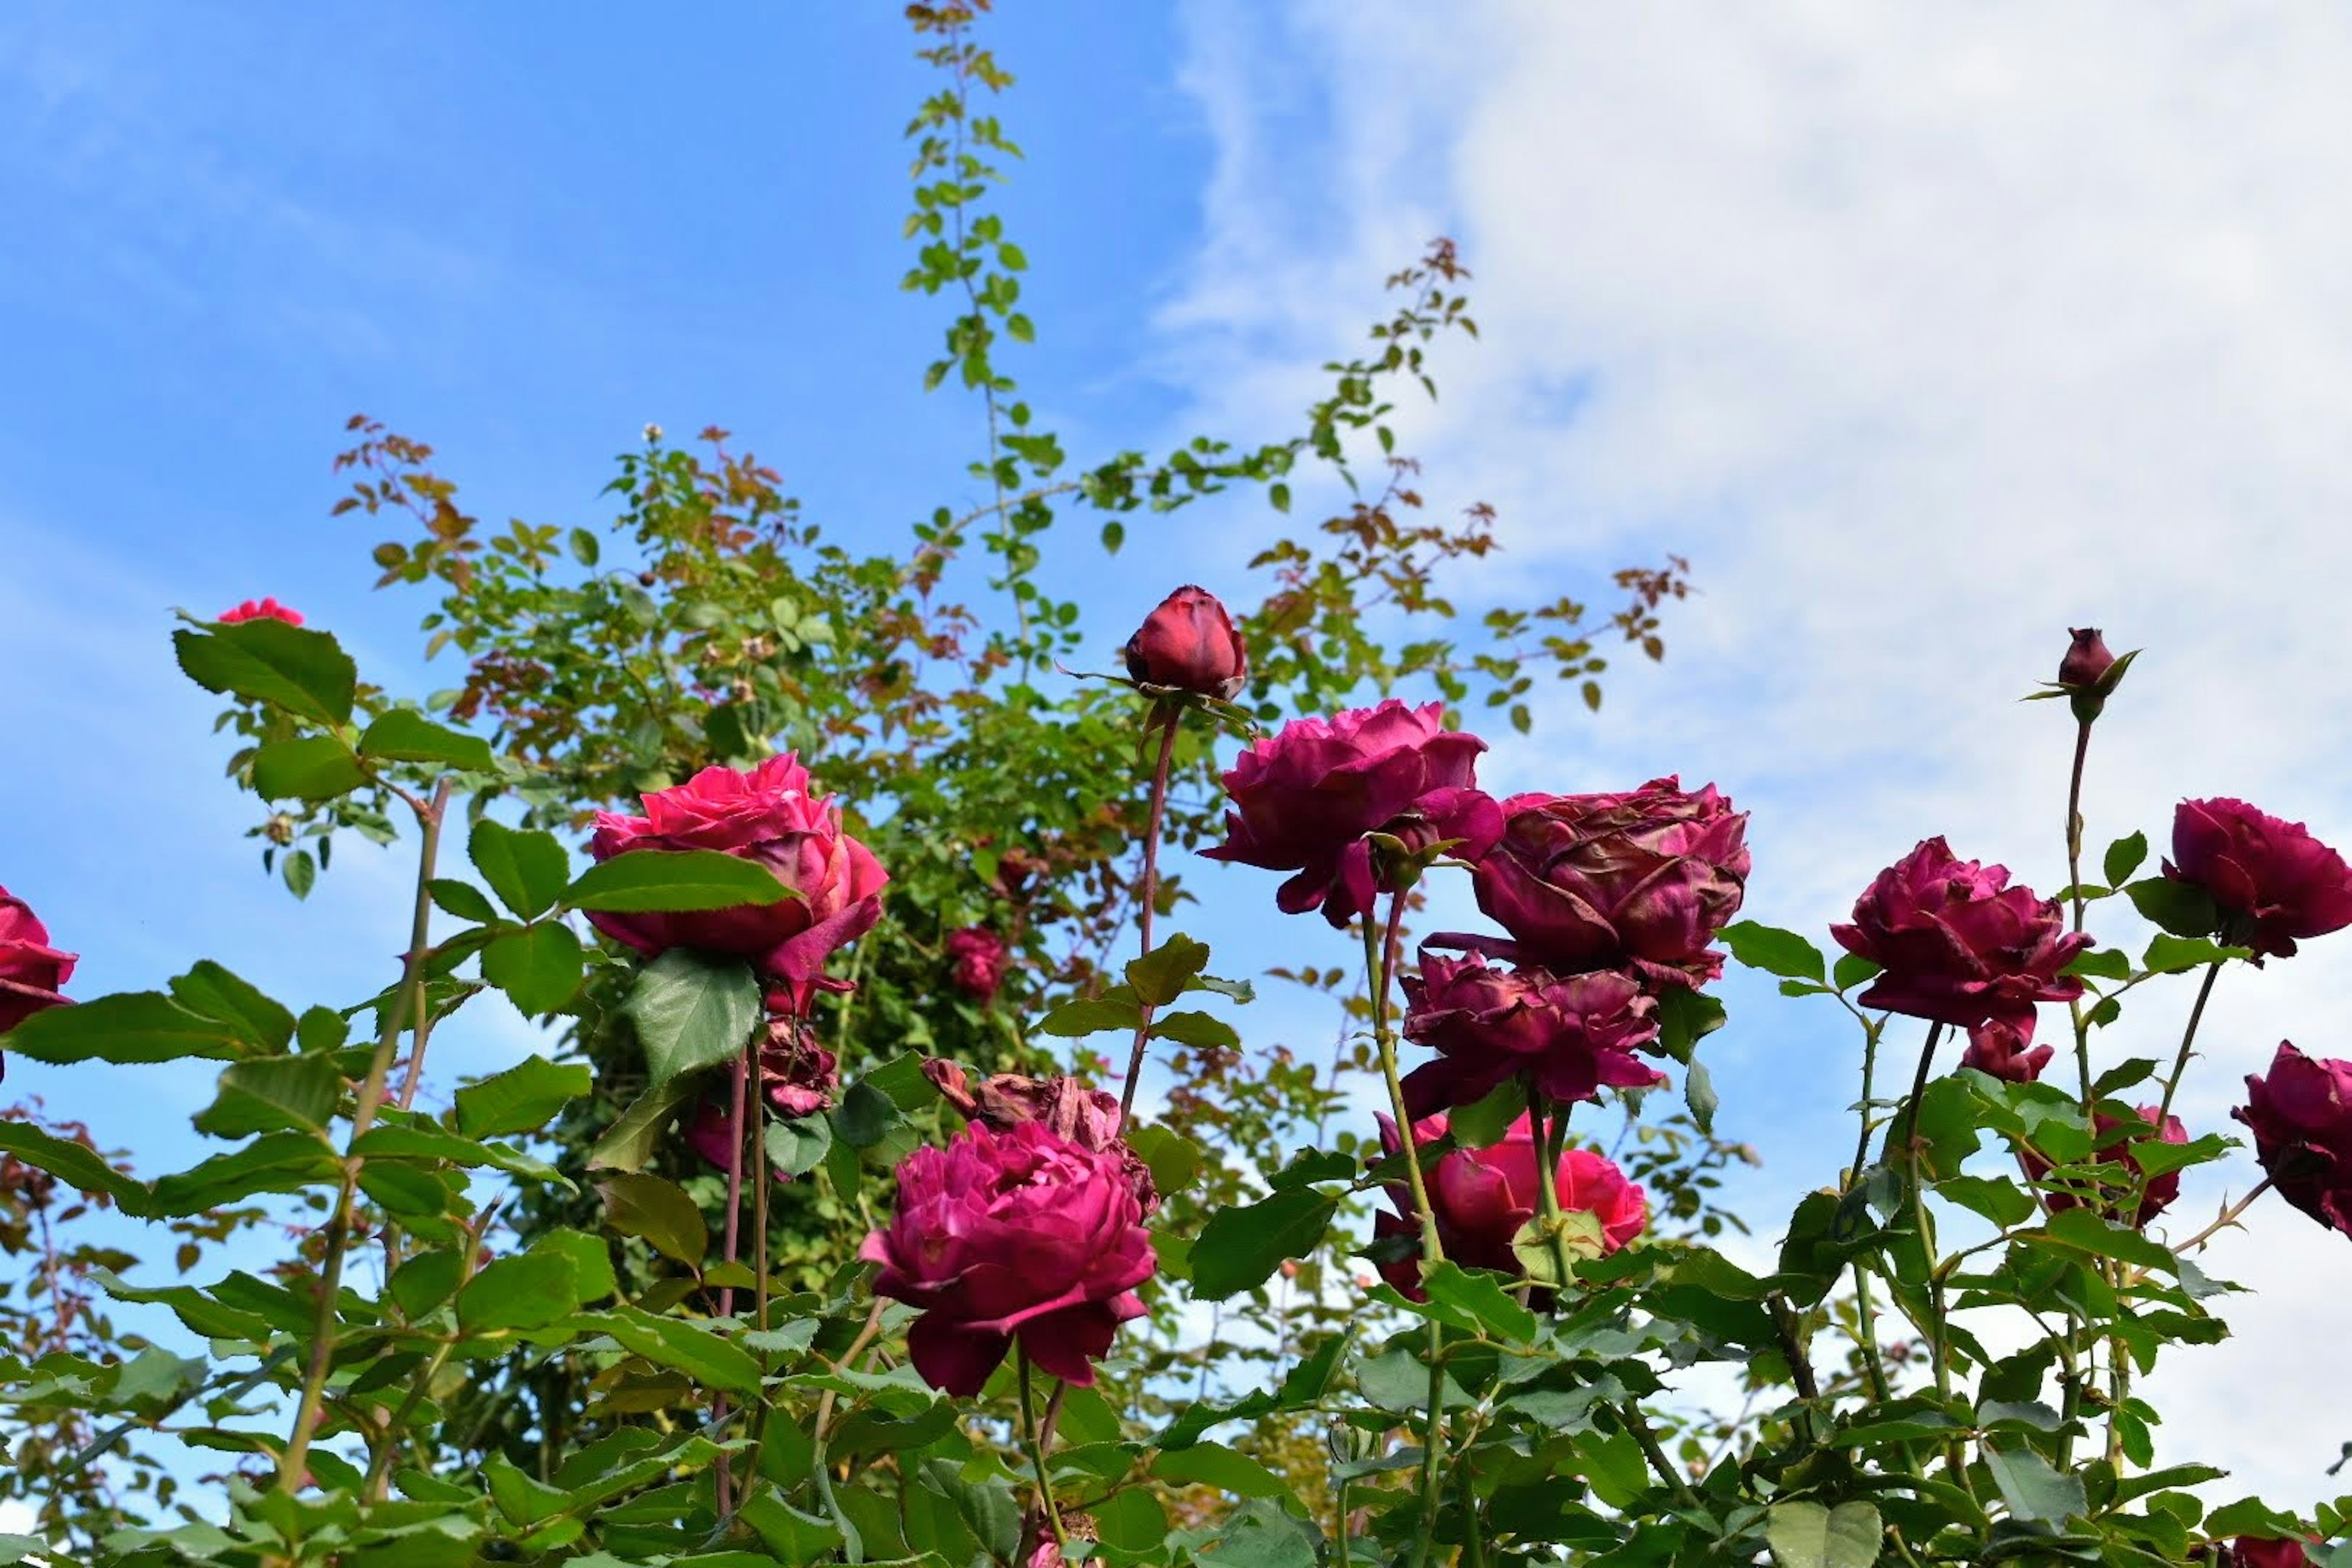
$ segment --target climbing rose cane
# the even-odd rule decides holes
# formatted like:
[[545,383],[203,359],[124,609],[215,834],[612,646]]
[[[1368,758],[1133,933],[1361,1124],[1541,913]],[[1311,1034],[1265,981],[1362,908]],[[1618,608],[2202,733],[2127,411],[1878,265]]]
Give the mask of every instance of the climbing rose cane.
[[1155,1272],[1155,1258],[1138,1203],[1116,1154],[1083,1147],[1032,1121],[1001,1133],[975,1122],[946,1144],[918,1148],[898,1168],[898,1201],[889,1226],[868,1235],[858,1256],[881,1267],[874,1289],[922,1310],[908,1332],[908,1351],[919,1373],[933,1387],[961,1397],[976,1394],[1016,1340],[1037,1367],[1073,1384],[1092,1385],[1095,1362],[1108,1352],[1118,1325],[1148,1310],[1133,1291]]
[[2271,816],[2238,799],[2185,800],[2175,811],[2172,857],[2162,865],[2166,878],[2199,888],[2210,895],[2222,916],[2219,933],[2229,942],[2251,947],[2258,956],[2293,956],[2298,941],[2329,933],[2352,924],[2352,870],[2337,852],[2313,837],[2303,825]]
[[2082,995],[2083,981],[2060,973],[2093,939],[2067,931],[2057,901],[2039,900],[2027,887],[2011,885],[2007,868],[1956,859],[1943,837],[1929,838],[1877,877],[1855,904],[1853,923],[1832,926],[1832,934],[1847,951],[1881,965],[1885,971],[1857,1000],[1861,1004],[1967,1028],[1998,1017],[2018,1023],[2030,1039],[2024,1021],[2038,1001],[2067,1002]]
[[2284,1198],[2308,1216],[2347,1235],[2352,1235],[2352,1060],[2310,1058],[2287,1041],[2281,1043],[2267,1075],[2247,1077],[2248,1104],[2233,1111],[2233,1117],[2252,1130],[2259,1161]]
[[1655,1002],[1633,977],[1608,970],[1559,979],[1534,968],[1511,971],[1489,967],[1481,958],[1451,959],[1424,951],[1419,973],[1403,981],[1409,1006],[1403,1026],[1405,1037],[1436,1050],[1439,1058],[1414,1069],[1403,1081],[1407,1105],[1417,1115],[1475,1102],[1507,1080],[1528,1075],[1549,1099],[1563,1102],[1595,1100],[1600,1086],[1653,1088],[1666,1079],[1631,1054],[1655,1042],[1660,1030]]

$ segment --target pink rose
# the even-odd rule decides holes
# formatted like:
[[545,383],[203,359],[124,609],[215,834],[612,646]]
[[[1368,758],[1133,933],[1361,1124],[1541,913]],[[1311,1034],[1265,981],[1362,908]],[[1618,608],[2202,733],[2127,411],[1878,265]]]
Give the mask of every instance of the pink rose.
[[[1519,1275],[1522,1270],[1512,1245],[1519,1231],[1540,1209],[1538,1158],[1528,1118],[1522,1114],[1499,1142],[1484,1149],[1458,1149],[1444,1155],[1428,1176],[1429,1190],[1444,1258],[1459,1266]],[[1648,1215],[1645,1194],[1615,1164],[1594,1151],[1570,1145],[1563,1151],[1554,1176],[1562,1214],[1591,1213],[1601,1224],[1604,1253],[1618,1250],[1643,1232]],[[1377,1237],[1420,1237],[1407,1186],[1398,1182],[1387,1189],[1396,1210],[1375,1213],[1373,1232]],[[1418,1248],[1412,1255],[1382,1263],[1380,1271],[1402,1294],[1420,1300]],[[1447,1133],[1448,1119],[1441,1114],[1414,1122],[1415,1142],[1423,1148]],[[1378,1117],[1384,1151],[1392,1155],[1402,1148],[1394,1121],[1384,1114]]]
[[2175,811],[2172,858],[2163,864],[2164,876],[2202,889],[2224,916],[2221,934],[2230,944],[2251,947],[2258,955],[2292,956],[2299,940],[2330,933],[2352,923],[2352,869],[2336,851],[2311,837],[2305,826],[2271,816],[2238,799],[2185,800]]
[[1541,1093],[1560,1102],[1595,1100],[1600,1086],[1650,1088],[1664,1083],[1665,1078],[1631,1055],[1657,1039],[1656,1002],[1629,975],[1607,970],[1558,979],[1538,969],[1492,969],[1480,958],[1450,959],[1424,951],[1419,974],[1403,980],[1409,1005],[1402,1030],[1407,1038],[1439,1052],[1438,1059],[1415,1069],[1403,1082],[1409,1108],[1418,1114],[1474,1103],[1507,1080],[1529,1074]]
[[[50,947],[47,928],[24,901],[0,886],[0,1036],[4,1036],[35,1013],[70,1002],[60,992],[74,972],[79,956]],[[5,1058],[0,1058],[0,1073],[5,1073]]]
[[304,623],[304,617],[298,612],[278,603],[274,597],[266,597],[257,601],[247,600],[230,609],[222,612],[216,618],[217,624],[229,625],[262,618],[275,619],[299,628]]
[[2290,1043],[2283,1041],[2266,1075],[2246,1079],[2250,1103],[2231,1113],[2253,1134],[2258,1159],[2283,1197],[2310,1217],[2352,1236],[2352,1061],[2309,1058]]
[[811,780],[793,754],[771,757],[748,774],[725,767],[706,768],[683,785],[643,796],[646,816],[597,813],[589,851],[598,861],[635,850],[714,849],[762,864],[798,896],[769,904],[693,911],[589,914],[597,930],[650,956],[677,946],[750,958],[804,1005],[806,991],[819,984],[827,956],[870,929],[879,918],[887,874],[866,847],[843,831],[832,800],[811,794]]
[[1956,859],[1942,837],[1926,839],[1903,859],[1881,873],[1854,906],[1853,923],[1832,926],[1832,934],[1847,951],[1882,965],[1885,971],[1858,999],[1861,1004],[1969,1028],[1997,1016],[2016,1019],[2039,1001],[2069,1001],[2082,994],[2082,980],[2060,973],[2092,939],[2067,931],[2056,900],[2042,900],[2024,886],[2011,886],[2007,868]]
[[1510,942],[1450,933],[1434,940],[1566,974],[1599,969],[1628,970],[1654,984],[1695,985],[1720,975],[1724,955],[1707,945],[1740,908],[1751,859],[1743,839],[1747,818],[1711,785],[1686,793],[1671,775],[1626,793],[1572,795],[1523,795],[1505,800],[1502,837],[1473,871],[1479,907],[1509,932]]
[[1232,801],[1226,843],[1204,853],[1213,858],[1297,873],[1277,892],[1282,910],[1297,914],[1318,907],[1335,928],[1371,910],[1377,893],[1393,890],[1366,837],[1376,832],[1395,837],[1415,850],[1458,839],[1457,856],[1475,860],[1490,847],[1502,822],[1496,804],[1475,787],[1475,759],[1486,746],[1475,736],[1443,728],[1441,703],[1415,709],[1391,698],[1374,708],[1294,721],[1244,751],[1223,780]]
[[1133,1291],[1155,1273],[1156,1258],[1136,1199],[1114,1154],[1084,1148],[1032,1121],[1002,1133],[971,1124],[946,1145],[919,1147],[898,1167],[898,1198],[890,1225],[867,1236],[858,1256],[880,1267],[874,1289],[922,1310],[908,1332],[908,1351],[919,1372],[931,1386],[959,1396],[976,1395],[1015,1340],[1040,1369],[1082,1387],[1094,1383],[1094,1361],[1108,1352],[1118,1325],[1148,1310]]
[[2051,1045],[2032,1046],[2037,1013],[2030,1007],[2022,1012],[2000,1016],[1970,1026],[1969,1046],[1961,1059],[1961,1066],[1977,1069],[1997,1079],[2014,1083],[2036,1081],[2054,1054]]
[[[2179,1145],[2189,1141],[2185,1126],[2178,1116],[2161,1115],[2158,1105],[2136,1107],[2138,1121],[2158,1130],[2152,1133],[2104,1111],[2095,1112],[2094,1126],[2099,1135],[2116,1134],[2098,1143],[2095,1157],[2099,1163],[2125,1165],[2137,1173],[2142,1169],[2137,1155],[2137,1147],[2151,1141]],[[2044,1205],[2052,1214],[2080,1206],[2091,1206],[2110,1217],[2116,1217],[2114,1190],[2085,1181],[2075,1190],[2045,1187],[2042,1193]],[[2131,1223],[2143,1229],[2178,1196],[2181,1174],[2177,1169],[2144,1180],[2141,1201]],[[2052,1162],[2032,1148],[2021,1150],[2021,1160],[2027,1173],[2037,1184],[2043,1181],[2053,1169]]]
[[1125,647],[1125,660],[1130,678],[1139,683],[1172,689],[1228,700],[1237,694],[1247,679],[1246,647],[1218,597],[1197,586],[1188,585],[1175,590],[1150,615]]
[[945,942],[945,952],[951,963],[950,975],[958,990],[984,1005],[993,999],[1003,979],[1009,953],[1003,938],[982,927],[967,927],[950,933]]

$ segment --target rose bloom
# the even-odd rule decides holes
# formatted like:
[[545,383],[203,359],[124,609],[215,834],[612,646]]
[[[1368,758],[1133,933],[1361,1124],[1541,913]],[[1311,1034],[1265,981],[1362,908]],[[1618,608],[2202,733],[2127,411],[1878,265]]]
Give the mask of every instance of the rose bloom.
[[[2155,1132],[2138,1128],[2104,1111],[2095,1112],[2094,1126],[2098,1134],[2116,1133],[2097,1145],[2095,1157],[2100,1163],[2126,1166],[2136,1173],[2141,1169],[2135,1149],[2148,1141],[2179,1145],[2189,1141],[2185,1126],[2178,1116],[2161,1115],[2158,1105],[2135,1107],[2138,1121]],[[2077,1190],[2042,1188],[2042,1201],[2052,1214],[2087,1205],[2114,1219],[2119,1180],[2095,1184],[2086,1180],[2075,1185]],[[2131,1223],[2143,1229],[2178,1197],[2181,1173],[2176,1169],[2147,1179],[2141,1188],[2141,1203]],[[2030,1147],[2021,1151],[2021,1160],[2027,1173],[2039,1184],[2053,1170],[2053,1163]]]
[[1450,959],[1424,951],[1419,974],[1403,980],[1409,1005],[1402,1030],[1407,1038],[1439,1052],[1438,1059],[1417,1068],[1403,1080],[1408,1108],[1418,1114],[1475,1102],[1507,1080],[1529,1075],[1540,1093],[1560,1102],[1596,1100],[1600,1086],[1651,1088],[1666,1080],[1632,1054],[1657,1038],[1656,1002],[1630,976],[1608,970],[1559,979],[1537,969],[1492,969],[1480,958]]
[[1247,649],[1218,597],[1197,586],[1188,585],[1175,590],[1149,616],[1125,647],[1124,657],[1130,678],[1138,682],[1230,700],[1246,682]]
[[2235,1568],[2305,1568],[2315,1562],[2303,1542],[2290,1540],[2241,1536],[2231,1543],[2230,1561]]
[[2313,838],[2304,826],[2270,816],[2239,799],[2185,800],[2175,811],[2172,857],[2162,865],[2165,877],[2199,887],[2211,897],[2224,916],[2221,935],[2230,943],[2250,947],[2259,956],[2293,956],[2299,940],[2330,933],[2352,923],[2352,869],[2335,850]]
[[[60,989],[71,978],[79,955],[50,947],[47,930],[25,901],[0,887],[0,1037],[5,1035],[37,1012],[68,1003]],[[5,1058],[0,1057],[0,1073],[5,1073]]]
[[[1457,1149],[1443,1157],[1426,1179],[1445,1258],[1465,1268],[1485,1268],[1518,1276],[1522,1271],[1512,1244],[1522,1226],[1540,1210],[1538,1167],[1529,1119],[1523,1114],[1497,1143],[1483,1149]],[[1562,1213],[1592,1213],[1601,1225],[1603,1254],[1618,1251],[1643,1230],[1648,1214],[1645,1194],[1615,1164],[1596,1152],[1570,1145],[1562,1153],[1554,1177]],[[1396,1210],[1374,1215],[1374,1236],[1420,1237],[1408,1185],[1400,1181],[1387,1188]],[[1383,1279],[1411,1299],[1421,1300],[1418,1247],[1413,1254],[1380,1264]],[[1416,1144],[1424,1147],[1446,1134],[1449,1119],[1438,1114],[1413,1123]],[[1378,1116],[1384,1152],[1393,1156],[1402,1146],[1394,1121],[1383,1113]]]
[[257,601],[247,600],[230,609],[221,612],[216,618],[217,624],[231,625],[261,618],[275,619],[298,627],[304,624],[304,618],[298,611],[280,604],[273,597],[266,597]]
[[2283,1041],[2266,1075],[2246,1079],[2249,1103],[2231,1114],[2252,1131],[2259,1161],[2279,1192],[2291,1205],[2323,1224],[2352,1236],[2352,1061],[2310,1058],[2291,1044]]
[[2090,936],[2066,931],[2057,901],[2040,900],[2025,886],[2011,886],[2007,868],[1958,860],[1940,836],[1923,841],[1906,858],[1881,873],[1855,904],[1853,923],[1832,926],[1832,934],[1847,951],[1883,965],[1885,972],[1857,998],[1860,1004],[1969,1028],[1997,1016],[2015,1017],[2039,1001],[2069,1001],[2082,995],[2083,981],[2059,973],[2091,942]]
[[635,850],[715,849],[763,865],[798,896],[769,904],[676,912],[590,912],[589,919],[599,931],[650,956],[680,946],[749,958],[799,996],[819,982],[828,955],[870,929],[880,917],[880,894],[888,876],[866,847],[843,831],[831,799],[812,795],[810,776],[792,753],[766,760],[749,773],[717,766],[703,770],[683,785],[643,796],[646,816],[597,813],[589,851],[599,862]]
[[2028,1008],[2020,1013],[2000,1015],[1969,1027],[1969,1042],[1960,1064],[2011,1083],[2036,1082],[2054,1053],[2052,1046],[2032,1044],[2038,1017],[2034,1009]]
[[1472,876],[1478,906],[1509,932],[1510,942],[1450,933],[1437,940],[1565,974],[1598,969],[1627,969],[1654,984],[1693,985],[1720,975],[1724,955],[1707,945],[1739,910],[1751,859],[1743,839],[1747,818],[1711,785],[1686,793],[1671,775],[1631,792],[1574,795],[1521,795],[1503,802],[1504,830],[1493,851],[1479,860]]
[[1003,979],[1009,952],[1002,938],[985,928],[974,926],[957,930],[945,938],[945,952],[951,963],[951,979],[958,989],[983,1005],[993,999]]
[[1246,749],[1223,780],[1232,801],[1226,843],[1204,852],[1208,858],[1297,873],[1278,889],[1277,903],[1285,912],[1302,913],[1318,907],[1335,928],[1371,910],[1377,893],[1392,890],[1365,837],[1375,832],[1394,836],[1414,850],[1458,839],[1454,854],[1473,861],[1487,852],[1502,825],[1496,804],[1475,787],[1475,760],[1486,745],[1475,736],[1442,727],[1442,703],[1413,709],[1392,698],[1371,709],[1341,711],[1329,719],[1297,720]]
[[858,1256],[880,1266],[875,1291],[921,1310],[908,1336],[917,1372],[933,1387],[961,1397],[977,1394],[1015,1340],[1037,1367],[1073,1384],[1092,1385],[1095,1360],[1108,1352],[1118,1325],[1148,1310],[1134,1290],[1154,1274],[1157,1261],[1139,1209],[1116,1154],[1082,1147],[1032,1121],[1003,1133],[970,1124],[944,1147],[919,1147],[898,1166],[898,1200],[890,1225],[867,1236]]

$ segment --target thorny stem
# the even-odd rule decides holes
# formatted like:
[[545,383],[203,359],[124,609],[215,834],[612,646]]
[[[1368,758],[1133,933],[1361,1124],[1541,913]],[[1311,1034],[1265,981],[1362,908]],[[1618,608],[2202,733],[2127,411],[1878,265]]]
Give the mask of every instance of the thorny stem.
[[[2084,823],[2079,809],[2092,724],[2080,721],[2071,772],[2066,825],[2066,842],[2070,891],[2073,909],[2072,931],[2078,934],[2084,929],[2086,901],[2082,890],[2081,858]],[[2090,1114],[2093,1098],[2087,1026],[2079,998],[2070,1003],[2081,1095],[2086,1116]]]
[[363,1158],[353,1150],[372,1127],[386,1099],[390,1071],[409,1009],[421,1004],[432,881],[452,782],[445,778],[436,789],[431,807],[422,815],[418,868],[413,908],[411,944],[404,958],[403,984],[383,1011],[382,1030],[365,1078],[358,1088],[336,1201],[325,1232],[325,1248],[318,1285],[310,1356],[292,1427],[278,1466],[278,1489],[290,1496],[299,1490],[307,1477],[309,1452],[320,1420],[339,1321],[337,1306]]
[[2235,1205],[2227,1206],[2211,1224],[2172,1248],[2176,1255],[2184,1257],[2206,1244],[2216,1234],[2234,1224],[2272,1185],[2272,1178],[2266,1174]]
[[[750,1065],[757,1042],[750,1042],[736,1058],[731,1070],[730,1128],[734,1134],[730,1142],[723,1252],[725,1264],[733,1265],[739,1258],[744,1162],[744,1133]],[[721,1455],[714,1468],[717,1506],[722,1518],[732,1513],[732,1475],[727,1456]],[[719,1314],[721,1319],[732,1319],[735,1289],[731,1283],[721,1287],[719,1297]],[[712,1402],[712,1425],[723,1424],[729,1411],[725,1394],[716,1394]]]
[[[1153,715],[1162,731],[1153,774],[1146,828],[1138,917],[1142,956],[1151,952],[1157,891],[1157,859],[1163,822],[1172,751],[1181,716],[1181,707]],[[1129,1117],[1139,1088],[1154,1008],[1148,999],[1139,1005],[1139,1021],[1119,1101],[1122,1119]]]
[[2165,1083],[2165,1089],[2155,1121],[2159,1135],[2192,1053],[2192,1046],[2204,1011],[2224,961],[2217,959],[2208,965],[2187,1022],[2174,1066]]
[[[1846,1189],[1849,1193],[1862,1182],[1868,1157],[1876,1058],[1885,1019],[1874,1020],[1857,1013],[1863,1018],[1865,1040],[1856,1150]],[[1858,1259],[1854,1268],[1857,1316],[1864,1365],[1876,1402],[1885,1404],[1891,1396],[1876,1336],[1876,1318],[1866,1270]]]
[[[421,1081],[421,1075],[433,1021],[426,1001],[425,980],[421,964],[413,966],[408,977],[412,1047],[398,1100],[400,1110],[410,1110]],[[421,825],[437,839],[452,791],[453,780],[445,777],[439,782],[429,805],[418,812]],[[411,933],[411,952],[423,952],[428,941],[430,909],[429,897],[421,897],[415,906]]]
[[[460,1339],[455,1332],[443,1340],[411,1384],[407,1393],[371,1444],[371,1463],[362,1489],[362,1497],[370,1501],[384,1501],[400,1434],[414,1408],[426,1397]],[[468,1239],[460,1262],[459,1290],[471,1280],[478,1269],[482,1243],[498,1215],[500,1203],[492,1203],[476,1225],[465,1227]]]
[[1023,1437],[1034,1468],[1039,1504],[1046,1519],[1057,1548],[1066,1542],[1066,1531],[1047,1474],[1045,1445],[1040,1440],[1034,1422],[1030,1358],[1024,1346],[1016,1349],[1020,1409]]

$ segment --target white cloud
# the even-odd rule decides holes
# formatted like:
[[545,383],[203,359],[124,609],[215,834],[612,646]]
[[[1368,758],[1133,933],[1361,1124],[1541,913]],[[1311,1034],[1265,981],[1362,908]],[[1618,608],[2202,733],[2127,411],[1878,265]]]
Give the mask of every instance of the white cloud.
[[[1608,710],[1590,723],[1560,712],[1542,747],[1499,747],[1492,773],[1512,787],[1576,787],[1673,770],[1720,779],[1755,815],[1754,915],[1818,931],[1875,869],[1931,831],[2046,889],[2064,880],[2059,833],[2071,731],[2061,708],[2012,700],[2053,669],[2072,623],[2149,649],[2100,729],[2086,803],[2093,848],[2136,826],[2158,837],[2181,795],[2238,793],[2351,844],[2351,629],[2337,603],[2352,558],[2352,451],[2340,426],[2352,388],[2352,141],[2341,133],[2352,16],[2270,5],[2201,13],[1994,5],[1937,12],[1809,3],[1765,8],[1297,2],[1278,14],[1207,0],[1190,9],[1185,75],[1220,153],[1166,365],[1214,416],[1291,409],[1312,382],[1292,368],[1359,339],[1378,279],[1441,230],[1463,240],[1482,344],[1444,353],[1440,405],[1405,412],[1406,446],[1429,457],[1432,509],[1494,500],[1509,548],[1484,584],[1502,596],[1533,566],[1562,579],[1676,550],[1695,559],[1705,595],[1675,616],[1662,669],[1621,668]],[[2263,1291],[2229,1308],[2240,1337],[2166,1368],[2170,1458],[2211,1454],[2284,1504],[2332,1494],[2320,1470],[2352,1431],[2329,1393],[2352,1380],[2333,1310],[2352,1285],[2352,1247],[2273,1205],[2213,1259]],[[1813,1151],[1851,1089],[1847,1047],[1797,1005],[1748,995],[1720,1053],[1727,1120],[1764,1122],[1769,1194],[1827,1176]],[[2182,1105],[2202,1127],[2222,1127],[2235,1081],[2286,1034],[2323,1055],[2352,1055],[2334,1024],[2352,997],[2352,937],[2226,980]],[[2186,984],[2133,1012],[2100,1052],[2169,1053]],[[2179,1213],[2210,1215],[2219,1183],[2192,1187]]]

